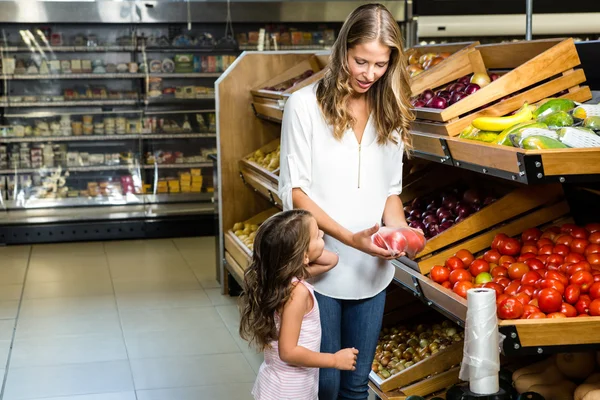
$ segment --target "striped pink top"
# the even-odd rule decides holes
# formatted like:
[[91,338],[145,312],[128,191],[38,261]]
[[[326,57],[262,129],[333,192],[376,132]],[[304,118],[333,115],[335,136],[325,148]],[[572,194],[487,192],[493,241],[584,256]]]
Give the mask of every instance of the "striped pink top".
[[[270,348],[264,350],[264,361],[259,370],[252,392],[256,400],[316,400],[318,396],[318,387],[319,369],[293,366],[282,361],[279,357],[277,341],[273,341]],[[304,315],[298,341],[298,345],[315,352],[320,352],[321,336],[321,328],[318,304],[314,294],[313,286],[304,281],[299,281],[307,287],[312,296],[314,305],[311,311]],[[277,330],[280,326],[280,318],[276,312],[275,317]],[[294,278],[293,282],[298,280]]]

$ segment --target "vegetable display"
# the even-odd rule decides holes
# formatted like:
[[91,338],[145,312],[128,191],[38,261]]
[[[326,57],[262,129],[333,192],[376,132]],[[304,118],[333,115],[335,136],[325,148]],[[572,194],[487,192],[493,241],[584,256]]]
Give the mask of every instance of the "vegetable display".
[[582,316],[600,316],[600,223],[593,223],[582,227],[572,224],[551,227],[543,231],[537,228],[526,229],[519,238],[513,238],[501,233],[494,237],[490,249],[477,256],[464,248],[446,260],[444,265],[435,265],[430,272],[429,278],[465,298],[468,288],[481,287],[495,289],[497,297],[497,314],[500,319],[568,318]]

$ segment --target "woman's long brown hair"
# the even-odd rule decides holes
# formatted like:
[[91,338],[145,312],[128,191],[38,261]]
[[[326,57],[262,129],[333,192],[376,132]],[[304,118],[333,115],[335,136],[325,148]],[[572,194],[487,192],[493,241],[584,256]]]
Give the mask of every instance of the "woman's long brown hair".
[[348,100],[354,93],[350,81],[350,74],[348,64],[348,50],[357,45],[377,40],[383,45],[388,46],[391,50],[389,66],[385,73],[367,92],[369,110],[374,113],[374,121],[378,135],[377,143],[397,142],[394,133],[398,132],[407,152],[412,148],[409,131],[410,122],[415,119],[409,103],[410,94],[409,77],[406,69],[407,59],[403,50],[400,28],[391,13],[382,4],[366,4],[355,9],[346,20],[333,47],[325,76],[318,84],[316,93],[317,99],[325,119],[333,127],[335,138],[341,139],[345,131],[353,126],[354,120],[348,109]]
[[275,321],[275,312],[281,312],[284,305],[290,299],[292,278],[304,279],[309,277],[304,265],[304,259],[310,243],[310,228],[311,214],[304,210],[296,209],[279,213],[271,217],[260,226],[255,237],[253,257],[250,265],[245,272],[243,290],[241,297],[241,319],[239,331],[241,337],[262,350],[269,346],[271,342],[278,339],[278,333]]

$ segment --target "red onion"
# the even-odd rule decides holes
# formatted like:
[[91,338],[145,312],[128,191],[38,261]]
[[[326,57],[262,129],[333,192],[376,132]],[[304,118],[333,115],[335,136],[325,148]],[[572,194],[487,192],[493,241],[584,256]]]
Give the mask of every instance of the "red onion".
[[469,216],[472,212],[471,208],[470,208],[466,206],[464,207],[460,207],[457,212],[458,216],[461,217],[465,217]]
[[406,205],[405,207],[404,205],[404,209],[403,207],[405,213],[408,214],[412,211],[412,207],[408,205]]
[[437,217],[433,215],[427,215],[424,219],[423,217],[423,221],[422,221],[426,226],[431,223],[437,223],[439,222]]
[[450,100],[451,97],[451,93],[449,91],[445,90],[442,90],[437,92],[437,96],[440,97],[447,99],[445,100]]
[[489,76],[492,82],[493,81],[494,81],[500,78],[500,76],[499,75],[495,73],[491,73]]
[[463,200],[470,204],[476,205],[481,204],[482,200],[480,193],[475,189],[470,189],[465,192],[463,196]]
[[440,233],[448,229],[454,225],[454,221],[452,220],[446,220],[439,225],[439,229]]
[[465,94],[470,95],[480,90],[480,86],[474,83],[469,83],[465,89]]
[[442,211],[438,211],[437,215],[440,220],[448,219],[452,217],[452,214],[449,210],[445,209],[439,209]]
[[466,84],[465,84],[458,82],[449,86],[447,89],[449,92],[454,93],[459,92],[463,92],[466,87]]
[[472,75],[466,75],[466,76],[459,78],[457,82],[466,85],[466,86],[470,84],[471,76]]
[[466,220],[466,217],[460,216],[459,216],[455,219],[455,223],[458,223],[464,220],[465,218]]
[[460,101],[466,97],[468,95],[463,92],[454,92],[450,98],[449,104],[454,104]]
[[492,196],[487,196],[484,200],[483,204],[487,206],[488,205],[496,201],[497,199]]
[[425,103],[435,96],[434,92],[432,90],[428,89],[424,91],[423,91],[420,96],[420,100],[424,101]]
[[448,103],[446,99],[442,97],[436,96],[435,96],[429,100],[426,105],[427,107],[431,108],[440,109],[444,109],[447,107]]
[[429,204],[428,204],[426,208],[427,211],[433,211],[437,210],[438,206],[434,203],[433,202]]
[[413,107],[418,108],[425,107],[426,105],[425,101],[419,100],[417,101],[413,104]]
[[409,226],[415,229],[420,229],[425,232],[426,229],[424,224],[421,222],[416,220],[409,223]]
[[432,237],[437,236],[439,233],[439,225],[434,223],[430,223],[432,224],[426,225],[427,233]]

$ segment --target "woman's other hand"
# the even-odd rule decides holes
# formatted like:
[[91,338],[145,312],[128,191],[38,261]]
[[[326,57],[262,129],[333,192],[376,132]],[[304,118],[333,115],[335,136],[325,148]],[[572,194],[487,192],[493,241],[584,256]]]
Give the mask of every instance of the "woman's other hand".
[[388,260],[396,259],[403,254],[396,254],[390,250],[383,249],[374,244],[371,237],[379,230],[379,224],[375,224],[373,227],[357,232],[352,235],[352,239],[351,244],[354,248],[372,256],[377,257]]

